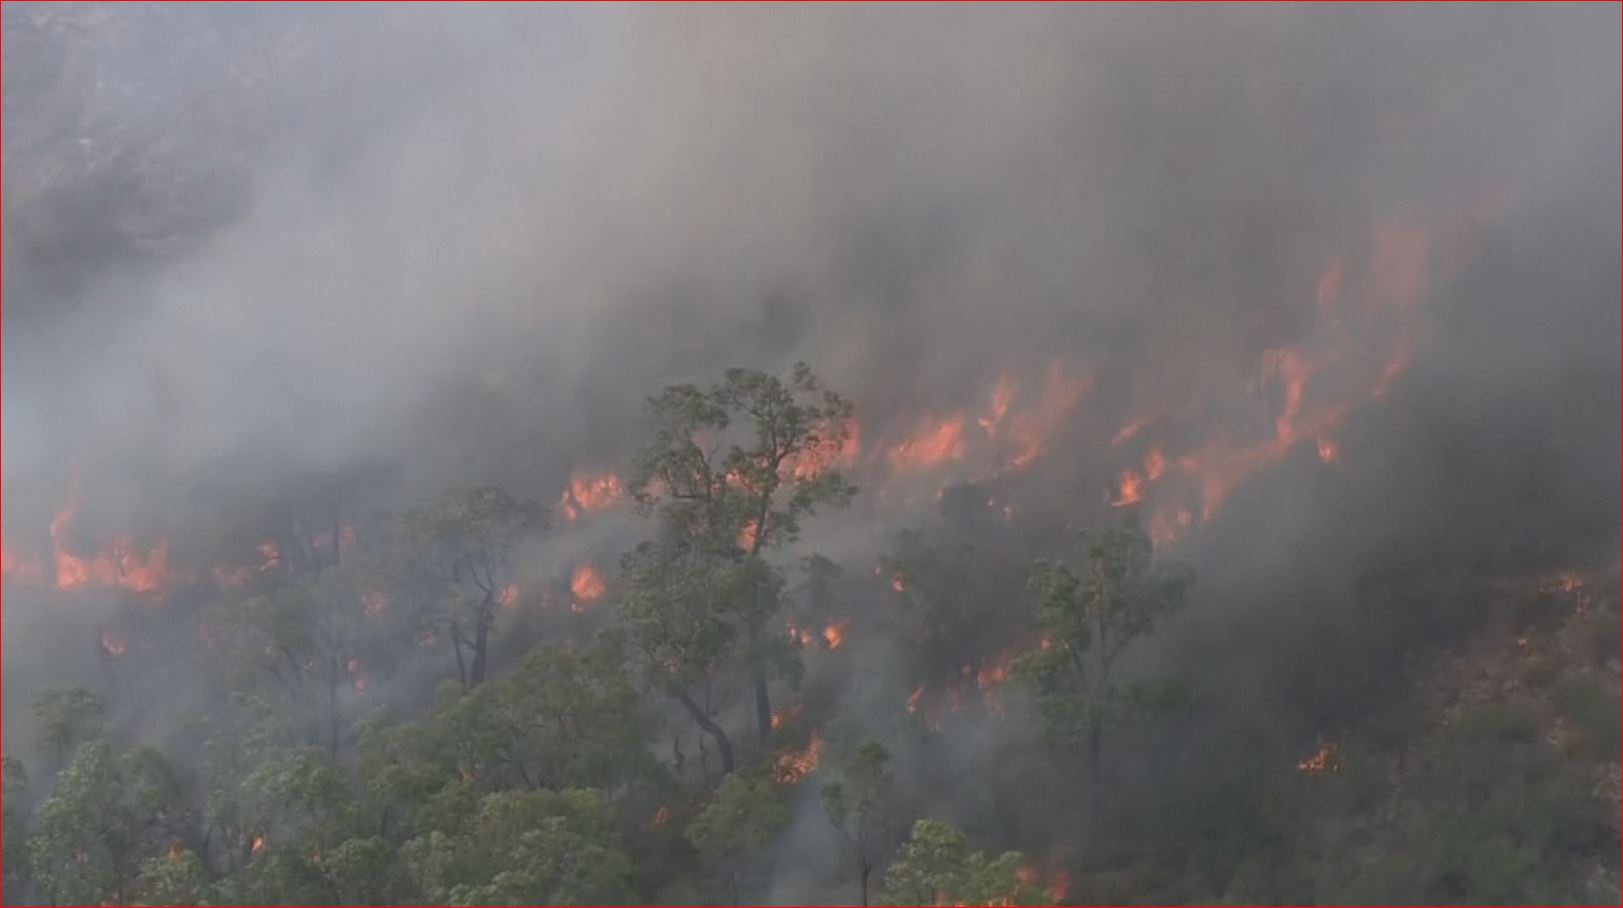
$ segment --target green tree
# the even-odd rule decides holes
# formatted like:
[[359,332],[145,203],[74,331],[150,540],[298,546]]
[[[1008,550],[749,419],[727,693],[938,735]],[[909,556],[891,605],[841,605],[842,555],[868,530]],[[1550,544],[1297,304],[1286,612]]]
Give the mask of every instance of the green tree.
[[0,839],[3,843],[3,863],[4,885],[12,894],[13,901],[18,902],[31,882],[28,865],[29,844],[23,811],[20,806],[27,792],[28,780],[26,770],[22,762],[8,755],[0,759],[3,763],[3,795],[0,800],[3,805],[3,825],[0,829]]
[[128,903],[130,886],[143,851],[154,851],[170,838],[168,825],[177,789],[161,756],[145,747],[120,755],[104,739],[83,744],[57,778],[52,795],[40,806],[30,842],[30,862],[40,893],[51,902],[73,904]]
[[137,904],[156,905],[200,905],[209,903],[212,882],[202,861],[195,852],[175,844],[165,855],[149,857],[141,862],[133,887]]
[[473,687],[483,683],[487,676],[490,639],[503,593],[512,580],[512,554],[521,542],[540,533],[547,526],[547,508],[537,503],[516,499],[498,488],[485,486],[449,493],[432,510],[403,513],[398,522],[406,538],[416,546],[420,558],[446,592],[443,604],[437,596],[434,611],[450,636],[463,686]]
[[241,602],[221,602],[209,610],[208,622],[214,634],[217,655],[228,676],[246,689],[280,700],[303,718],[303,742],[324,747],[330,760],[337,760],[344,742],[346,693],[368,673],[387,671],[391,660],[389,642],[374,632],[360,583],[352,568],[329,568],[321,571],[294,575]]
[[599,792],[575,789],[559,792],[496,792],[445,815],[442,825],[407,842],[404,851],[408,870],[423,893],[437,902],[462,905],[593,904],[625,903],[631,895],[632,866],[616,835],[613,814]]
[[846,841],[859,879],[861,905],[868,905],[870,878],[890,833],[893,781],[890,770],[891,756],[881,743],[870,741],[862,744],[840,767],[841,779],[826,785],[822,791],[823,805],[830,822]]
[[1042,905],[1050,903],[1042,889],[1021,881],[1022,854],[1012,851],[994,856],[970,849],[963,834],[948,824],[937,820],[921,819],[914,824],[911,836],[886,873],[882,903],[888,905]]
[[58,763],[65,759],[75,745],[100,734],[101,726],[105,713],[105,702],[99,694],[85,687],[78,686],[70,688],[53,688],[44,692],[33,705],[35,719],[41,729],[44,739]]
[[881,560],[881,570],[904,606],[899,612],[900,636],[915,663],[908,668],[925,678],[953,678],[962,671],[983,664],[983,660],[1013,643],[1004,587],[997,584],[991,566],[977,562],[975,550],[957,534],[948,532],[932,538],[906,530],[896,536],[891,554]]
[[[707,572],[706,561],[758,561],[763,552],[789,544],[797,538],[801,519],[822,506],[844,506],[857,491],[842,478],[837,466],[850,436],[853,406],[834,392],[822,389],[808,365],[798,363],[787,379],[760,370],[728,369],[722,382],[704,391],[691,384],[671,386],[648,403],[655,436],[634,458],[630,488],[642,514],[660,514],[668,534],[659,548],[673,550],[639,564],[656,579],[670,570]],[[765,744],[771,733],[770,679],[792,672],[789,663],[797,661],[780,634],[765,634],[766,624],[780,607],[783,582],[777,571],[758,566],[744,571],[737,584],[721,584],[744,601],[712,600],[713,621],[692,621],[702,636],[711,622],[730,625],[734,630],[722,643],[722,649],[741,648],[753,690],[759,738]],[[637,629],[651,630],[644,620]]]
[[237,846],[249,855],[274,847],[300,856],[319,853],[350,836],[355,827],[359,805],[344,778],[318,749],[292,750],[264,762],[240,782],[238,798],[245,837]]
[[773,778],[769,768],[731,774],[717,790],[709,803],[694,819],[687,829],[687,837],[703,858],[722,875],[734,905],[740,903],[740,879],[755,858],[775,841],[788,826],[790,815],[784,802],[782,788]]
[[587,649],[544,643],[530,652],[511,676],[470,689],[453,688],[430,716],[415,723],[391,724],[381,720],[366,723],[360,739],[361,773],[374,797],[389,812],[382,820],[411,826],[428,799],[448,784],[467,780],[483,792],[509,789],[619,788],[654,771],[654,762],[646,747],[639,698],[625,670],[621,644],[615,634],[603,634]]
[[618,605],[618,619],[640,667],[646,685],[675,699],[702,730],[716,742],[723,776],[734,771],[736,760],[731,739],[709,708],[710,690],[720,667],[736,654],[741,624],[757,620],[756,614],[768,610],[774,577],[759,558],[739,561],[704,558],[692,550],[645,544],[626,557],[624,564],[626,583]]
[[1061,562],[1038,562],[1030,582],[1038,598],[1044,645],[1018,662],[1017,669],[1033,681],[1047,730],[1057,741],[1085,748],[1092,781],[1092,803],[1096,810],[1102,797],[1102,738],[1106,728],[1172,705],[1182,695],[1179,686],[1168,681],[1119,683],[1113,672],[1118,656],[1132,643],[1152,631],[1159,618],[1184,606],[1195,574],[1184,564],[1155,561],[1150,538],[1140,530],[1136,515],[1129,515],[1122,527],[1106,531],[1090,546],[1088,570],[1080,578]]
[[391,905],[412,901],[415,895],[405,883],[406,878],[396,844],[378,835],[345,840],[321,855],[320,870],[334,902],[347,905]]

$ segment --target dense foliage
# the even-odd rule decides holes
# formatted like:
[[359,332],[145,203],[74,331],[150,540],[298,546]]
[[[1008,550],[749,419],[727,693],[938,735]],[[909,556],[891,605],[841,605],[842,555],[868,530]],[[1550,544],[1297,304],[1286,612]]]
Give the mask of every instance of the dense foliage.
[[[504,627],[521,640],[512,587],[524,546],[546,545],[546,509],[490,487],[451,493],[432,508],[381,521],[377,545],[267,575],[200,610],[204,661],[221,686],[218,707],[176,741],[152,742],[112,719],[108,695],[85,686],[50,690],[33,705],[39,743],[27,760],[5,757],[5,899],[60,904],[751,902],[784,897],[777,878],[808,840],[827,850],[818,879],[799,890],[869,904],[1041,904],[1086,901],[1307,900],[1563,901],[1609,893],[1582,870],[1617,848],[1616,592],[1538,591],[1539,622],[1517,651],[1551,653],[1520,668],[1515,697],[1381,698],[1300,683],[1291,701],[1340,719],[1335,740],[1288,742],[1313,751],[1288,764],[1266,749],[1231,748],[1225,764],[1177,770],[1175,730],[1199,721],[1213,678],[1140,656],[1149,637],[1197,601],[1193,571],[1159,557],[1132,514],[1060,559],[1016,561],[1032,597],[1012,603],[985,594],[1001,571],[963,526],[903,535],[878,560],[875,578],[854,578],[799,544],[802,521],[857,494],[836,469],[852,408],[800,366],[788,378],[734,369],[715,388],[671,387],[650,401],[653,434],[633,465],[629,491],[652,521],[650,539],[625,555],[611,611],[512,649],[495,645]],[[888,601],[904,644],[894,660],[906,679],[812,678],[793,622],[826,609],[856,583],[871,583]],[[1495,614],[1521,633],[1523,598],[1477,616],[1436,605],[1409,610],[1398,592],[1374,591],[1358,632],[1326,631],[1364,658],[1449,627],[1448,640],[1493,640]],[[962,712],[994,730],[1030,721],[1044,749],[1002,772],[952,776],[942,714]],[[382,680],[415,650],[448,643],[456,659],[431,708],[366,708],[359,670]],[[1167,773],[1144,781],[1128,753]],[[1493,671],[1504,658],[1470,655],[1476,671]],[[975,810],[963,792],[984,790],[993,807]],[[1293,678],[1289,660],[1268,669]]]

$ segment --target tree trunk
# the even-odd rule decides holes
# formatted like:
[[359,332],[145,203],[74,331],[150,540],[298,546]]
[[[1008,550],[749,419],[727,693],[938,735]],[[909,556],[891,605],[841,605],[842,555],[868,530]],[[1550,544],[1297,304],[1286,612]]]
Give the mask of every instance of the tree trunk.
[[680,702],[699,726],[716,742],[720,755],[723,775],[730,775],[736,766],[732,746],[724,730],[708,716],[706,712],[694,702],[687,692],[673,686],[670,690],[671,695]]
[[339,678],[338,663],[338,656],[334,656],[330,667],[328,687],[329,713],[329,758],[335,765],[338,758],[339,735],[340,725],[338,699],[338,682]]
[[859,874],[860,884],[860,904],[865,908],[869,903],[869,881],[871,872],[871,868],[865,861],[860,868]]
[[[772,713],[767,682],[764,669],[760,664],[760,629],[752,625],[749,629],[749,643],[753,663],[752,670],[759,738],[763,747],[768,742],[772,729]],[[766,541],[767,523],[770,501],[763,499],[756,518],[756,531],[749,554],[753,557],[758,557]],[[781,461],[781,457],[774,462],[774,470]]]
[[1094,718],[1090,724],[1088,749],[1090,776],[1090,805],[1093,813],[1097,816],[1102,806],[1102,767],[1101,762],[1102,740],[1102,722]]
[[752,670],[755,697],[756,715],[760,740],[763,746],[768,742],[772,729],[772,712],[770,704],[767,681],[763,670],[757,667]]
[[467,674],[462,651],[462,638],[459,630],[453,625],[451,633],[459,674],[459,681],[465,689],[469,686]]
[[485,602],[481,604],[480,614],[476,626],[473,660],[470,675],[470,686],[477,686],[485,680],[487,670],[489,634],[491,622],[490,603],[491,598],[487,593]]

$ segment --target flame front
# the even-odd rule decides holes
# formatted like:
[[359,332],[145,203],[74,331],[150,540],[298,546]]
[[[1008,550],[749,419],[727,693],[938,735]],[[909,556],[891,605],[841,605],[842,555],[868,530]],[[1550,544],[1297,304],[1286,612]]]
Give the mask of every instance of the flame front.
[[965,420],[960,414],[940,421],[923,425],[903,441],[890,449],[889,458],[892,465],[899,470],[937,467],[947,461],[962,459],[965,450],[963,436]]

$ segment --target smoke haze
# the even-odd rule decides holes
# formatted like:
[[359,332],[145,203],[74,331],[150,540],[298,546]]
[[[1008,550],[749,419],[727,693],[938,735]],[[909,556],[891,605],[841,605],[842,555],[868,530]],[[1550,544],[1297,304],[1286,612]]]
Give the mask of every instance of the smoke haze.
[[[163,538],[174,572],[236,558],[345,478],[366,477],[358,508],[420,507],[448,486],[490,483],[550,504],[574,475],[619,470],[644,433],[643,399],[675,381],[711,382],[729,365],[780,371],[801,359],[858,407],[857,504],[809,523],[803,544],[846,567],[853,661],[836,680],[809,666],[808,691],[880,735],[887,720],[864,705],[865,680],[896,672],[877,592],[860,587],[901,530],[992,525],[975,545],[987,564],[1080,554],[1073,537],[1136,504],[1161,545],[1200,570],[1199,603],[1142,660],[1175,665],[1193,646],[1222,671],[1210,694],[1226,711],[1167,731],[1195,744],[1147,764],[1137,797],[1155,797],[1154,772],[1209,757],[1242,725],[1288,749],[1325,717],[1283,715],[1261,653],[1289,648],[1257,630],[1277,615],[1354,608],[1362,578],[1419,564],[1551,566],[1616,554],[1620,503],[1618,8],[775,7],[141,8],[7,4],[4,15],[4,526],[7,551],[51,562],[53,519],[75,498],[74,544],[87,551],[128,533],[144,548]],[[116,589],[83,593],[8,582],[4,652],[8,742],[29,738],[26,704],[46,685],[77,682],[88,629],[153,604]],[[1010,696],[1006,717],[952,727],[935,754],[896,754],[916,800],[949,790],[937,813],[1042,843],[1064,841],[1067,818],[1011,816],[996,784],[968,791],[962,779],[1036,747],[1030,706]],[[589,559],[608,567],[649,528],[617,513],[552,531],[520,572],[546,579]],[[120,695],[119,715],[158,738],[205,694],[178,663]],[[772,898],[826,898],[827,866],[781,867]],[[833,849],[810,788],[783,853]],[[1060,773],[1031,756],[1011,791]],[[988,510],[951,510],[962,482]],[[1023,572],[985,580],[1023,598]]]

